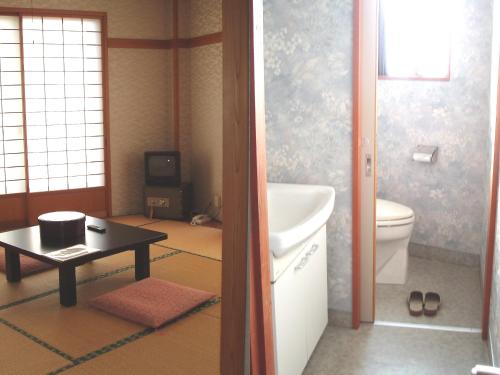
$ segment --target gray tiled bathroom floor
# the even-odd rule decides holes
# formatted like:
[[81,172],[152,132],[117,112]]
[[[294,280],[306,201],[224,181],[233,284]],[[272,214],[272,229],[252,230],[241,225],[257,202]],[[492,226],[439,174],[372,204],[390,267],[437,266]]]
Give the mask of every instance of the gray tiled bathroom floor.
[[[407,328],[379,326],[366,324],[358,330],[329,326],[317,346],[304,372],[307,375],[433,375],[441,374],[452,375],[470,374],[471,367],[477,364],[489,364],[488,351],[479,333],[465,333]],[[404,285],[377,285],[376,308],[376,320],[407,323],[455,326],[474,328],[480,328],[481,308],[480,272],[478,267],[468,267],[410,256],[408,282]],[[411,290],[435,291],[441,294],[442,305],[437,317],[413,317],[408,314],[406,299]]]
[[[481,303],[480,272],[479,267],[469,267],[420,258],[410,257],[408,280],[405,285],[388,285],[378,284],[376,291],[376,314],[375,319],[384,321],[444,325],[472,328],[481,328],[481,313],[482,307]],[[440,293],[442,304],[436,317],[413,317],[409,315],[406,301],[411,290],[434,291]]]
[[479,333],[462,333],[406,328],[384,327],[365,324],[358,330],[328,326],[304,371],[304,375],[458,375],[467,375],[475,364],[488,364],[486,348]]

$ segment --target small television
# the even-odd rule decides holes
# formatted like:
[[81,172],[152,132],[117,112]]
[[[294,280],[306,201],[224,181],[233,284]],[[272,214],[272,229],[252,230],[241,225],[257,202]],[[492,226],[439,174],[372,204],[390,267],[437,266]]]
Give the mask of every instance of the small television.
[[149,151],[145,153],[145,179],[146,185],[167,186],[173,186],[177,187],[181,185],[180,151]]

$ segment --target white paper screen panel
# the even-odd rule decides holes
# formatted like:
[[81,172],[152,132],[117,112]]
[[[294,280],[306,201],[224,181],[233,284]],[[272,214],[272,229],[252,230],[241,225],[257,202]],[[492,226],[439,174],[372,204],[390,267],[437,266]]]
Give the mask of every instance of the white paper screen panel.
[[100,21],[91,19],[25,16],[23,20],[24,69],[29,185],[30,192],[38,192],[104,186],[104,158],[101,35]]
[[21,57],[19,26],[19,18],[15,16],[0,16],[0,141],[0,194],[24,193],[26,189],[24,142],[23,117],[21,64],[20,55]]

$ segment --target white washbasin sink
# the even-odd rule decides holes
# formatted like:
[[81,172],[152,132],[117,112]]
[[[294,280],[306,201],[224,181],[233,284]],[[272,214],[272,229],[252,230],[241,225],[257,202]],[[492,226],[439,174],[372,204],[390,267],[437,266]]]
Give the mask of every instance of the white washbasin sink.
[[280,257],[284,255],[292,248],[296,245],[306,240],[324,225],[330,216],[334,208],[335,194],[334,188],[328,186],[270,183],[269,182],[267,195],[268,201],[269,236],[269,247],[275,257]]

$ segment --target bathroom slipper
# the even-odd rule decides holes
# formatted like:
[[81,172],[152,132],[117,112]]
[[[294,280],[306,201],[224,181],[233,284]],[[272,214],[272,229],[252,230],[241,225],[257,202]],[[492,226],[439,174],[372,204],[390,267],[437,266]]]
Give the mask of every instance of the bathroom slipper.
[[424,306],[423,295],[423,293],[419,291],[412,291],[408,299],[408,306],[410,314],[410,315],[414,316],[418,316],[422,315]]
[[441,302],[439,294],[434,292],[428,292],[425,294],[424,307],[424,314],[427,316],[435,316],[437,313],[440,307]]

